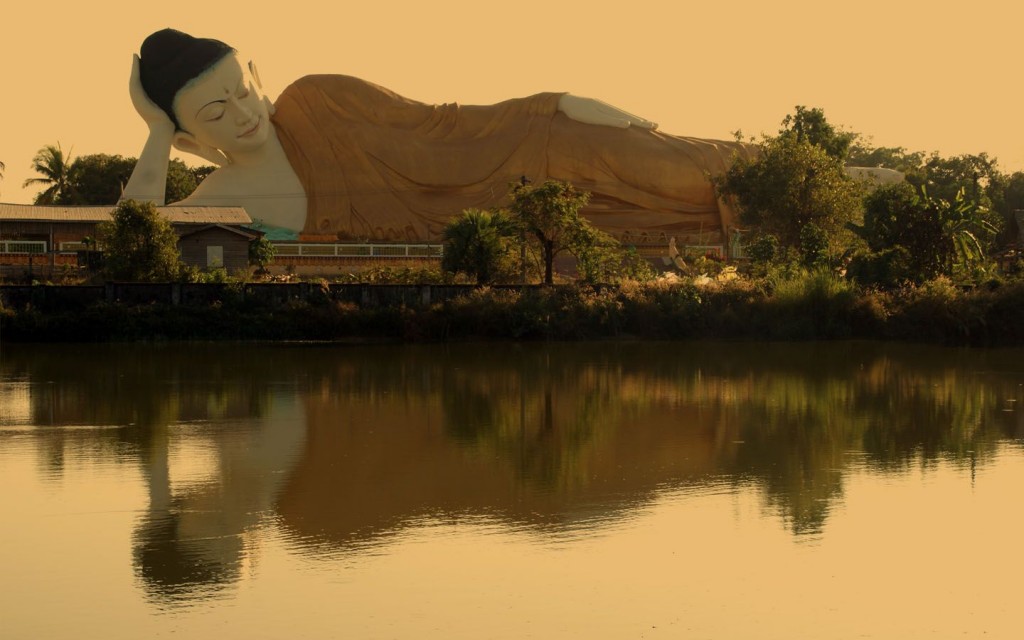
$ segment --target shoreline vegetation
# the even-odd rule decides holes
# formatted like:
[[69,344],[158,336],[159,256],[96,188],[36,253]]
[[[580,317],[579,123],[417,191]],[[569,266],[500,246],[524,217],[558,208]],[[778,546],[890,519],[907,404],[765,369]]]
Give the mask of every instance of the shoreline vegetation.
[[397,342],[434,342],[480,340],[536,340],[563,341],[605,339],[634,340],[785,340],[877,339],[967,346],[1008,347],[1024,345],[1024,280],[992,281],[965,290],[944,277],[887,291],[861,287],[828,270],[802,270],[775,279],[724,279],[667,277],[644,283],[627,281],[617,285],[568,284],[551,286],[330,285],[325,281],[303,283],[298,295],[293,285],[231,283],[207,286],[206,293],[172,304],[166,302],[113,300],[101,296],[45,295],[46,285],[18,288],[21,296],[0,292],[0,342],[202,341],[219,340],[256,341]]
[[[1024,346],[1024,172],[1004,174],[986,153],[949,157],[871,145],[863,136],[829,124],[822,109],[799,106],[782,121],[778,133],[747,141],[758,153],[736,158],[725,172],[710,178],[717,195],[736,205],[737,227],[722,223],[719,249],[702,254],[708,243],[669,239],[660,265],[593,226],[583,213],[591,194],[554,179],[534,185],[527,175],[509,186],[507,208],[462,211],[444,228],[441,263],[399,272],[377,267],[344,276],[335,285],[322,281],[283,285],[248,282],[249,270],[231,279],[223,269],[209,271],[180,261],[177,235],[151,204],[124,199],[98,231],[93,253],[102,254],[86,275],[98,283],[59,292],[57,287],[0,288],[0,340],[26,342],[208,340],[292,341],[627,340],[795,340],[876,339],[979,346]],[[264,238],[249,243],[249,269],[274,264],[275,247]],[[64,162],[59,145],[40,150],[40,174]],[[555,266],[570,257],[575,263],[568,272]],[[868,173],[857,179],[847,169],[862,168]]]

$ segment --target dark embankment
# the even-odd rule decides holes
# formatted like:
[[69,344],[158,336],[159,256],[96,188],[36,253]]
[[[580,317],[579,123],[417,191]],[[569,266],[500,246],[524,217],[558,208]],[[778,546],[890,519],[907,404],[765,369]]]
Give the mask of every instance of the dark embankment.
[[0,339],[14,342],[66,342],[184,340],[447,341],[477,339],[501,340],[670,339],[810,340],[855,338],[888,339],[977,346],[1012,346],[1024,344],[1024,281],[965,291],[941,280],[892,292],[866,291],[825,274],[769,286],[744,280],[700,286],[684,283],[628,284],[616,287],[563,286],[518,288],[339,286],[308,284],[299,289],[253,289],[235,285],[187,292],[168,302],[149,299],[93,299],[88,295],[8,292],[0,316]]

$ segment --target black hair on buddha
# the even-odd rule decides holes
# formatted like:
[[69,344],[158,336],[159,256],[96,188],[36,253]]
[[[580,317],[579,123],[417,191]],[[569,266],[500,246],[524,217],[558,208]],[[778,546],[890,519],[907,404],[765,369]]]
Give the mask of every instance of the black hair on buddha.
[[177,30],[168,28],[155,32],[146,38],[140,49],[140,75],[143,88],[150,99],[170,117],[176,128],[181,129],[173,110],[173,99],[183,87],[236,49],[216,39],[197,38]]

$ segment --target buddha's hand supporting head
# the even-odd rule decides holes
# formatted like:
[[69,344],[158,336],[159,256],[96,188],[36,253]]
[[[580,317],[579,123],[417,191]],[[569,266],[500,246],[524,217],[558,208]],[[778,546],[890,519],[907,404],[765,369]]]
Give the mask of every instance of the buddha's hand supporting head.
[[162,130],[172,133],[176,130],[175,124],[163,109],[151,100],[143,87],[141,79],[140,59],[138,55],[133,55],[132,67],[129,88],[130,96],[135,110],[147,124],[151,131]]

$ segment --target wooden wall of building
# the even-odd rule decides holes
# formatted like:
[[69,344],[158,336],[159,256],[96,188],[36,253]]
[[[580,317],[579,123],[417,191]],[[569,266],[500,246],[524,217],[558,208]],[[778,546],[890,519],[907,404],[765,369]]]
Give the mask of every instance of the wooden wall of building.
[[248,268],[248,251],[249,241],[246,237],[222,228],[212,228],[190,234],[181,238],[178,244],[183,262],[203,268],[213,268],[208,262],[208,247],[222,247],[223,266],[229,273],[238,270],[244,270]]
[[56,222],[34,221],[1,221],[0,226],[0,240],[32,240],[52,242],[54,248],[60,250],[60,242],[80,242],[85,237],[96,237],[96,223],[86,222]]

